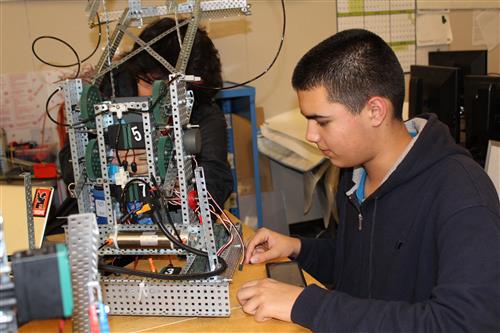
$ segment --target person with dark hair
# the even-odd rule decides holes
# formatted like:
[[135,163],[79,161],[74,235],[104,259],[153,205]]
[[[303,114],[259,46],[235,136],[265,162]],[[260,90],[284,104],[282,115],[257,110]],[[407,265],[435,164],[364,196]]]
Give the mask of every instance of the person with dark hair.
[[[187,88],[193,91],[195,99],[195,105],[211,104],[217,92],[217,89],[208,89],[202,87],[221,87],[223,83],[221,71],[221,64],[219,54],[212,41],[205,30],[198,28],[196,34],[185,73],[189,75],[195,75],[201,77],[202,81],[195,84],[189,82]],[[146,96],[151,94],[151,86],[154,80],[167,80],[171,72],[145,50],[143,50],[120,66],[114,76],[118,80],[115,92],[116,97],[125,96]],[[178,28],[179,36],[175,30],[151,45],[151,49],[161,56],[170,64],[175,67],[181,48],[179,38],[183,39],[188,26],[184,24]],[[167,17],[153,22],[144,29],[138,37],[145,42],[148,42],[170,29],[175,28],[176,24],[175,20]],[[112,91],[109,77],[103,81],[101,89],[106,97],[112,97]],[[139,44],[135,43],[131,52],[141,48]],[[179,25],[184,20],[178,20]]]
[[[221,71],[221,64],[218,52],[205,30],[198,28],[195,37],[186,69],[184,74],[199,76],[202,82],[193,83],[189,82],[186,88],[193,91],[194,101],[190,122],[191,124],[200,126],[201,134],[201,153],[196,156],[198,164],[203,167],[208,190],[218,204],[222,207],[232,190],[233,184],[233,179],[227,159],[227,134],[225,116],[216,104],[214,100],[217,90],[204,87],[221,87],[223,83]],[[116,97],[137,96],[150,96],[152,92],[152,83],[156,80],[167,80],[171,73],[157,60],[144,50],[121,65],[113,76],[115,80],[115,93]],[[180,41],[184,38],[188,25],[183,25],[151,45],[152,49],[175,67],[181,48]],[[176,27],[176,20],[167,17],[150,23],[138,37],[146,43],[168,30]],[[109,77],[102,82],[101,90],[106,97],[111,98],[112,92]],[[135,42],[132,51],[140,48],[139,44]],[[180,19],[177,23],[183,23]]]
[[344,168],[336,199],[339,212],[339,222],[335,239],[312,239],[288,237],[266,229],[260,229],[248,243],[245,262],[254,264],[282,257],[293,257],[304,270],[326,285],[333,286],[332,291],[312,285],[302,288],[268,279],[246,282],[238,292],[237,297],[244,311],[255,316],[258,321],[274,318],[297,323],[318,332],[500,332],[500,209],[499,198],[491,181],[466,150],[456,144],[445,125],[433,114],[424,114],[406,122],[402,121],[402,107],[404,96],[404,78],[402,68],[390,47],[378,36],[366,30],[354,29],[340,32],[318,44],[302,57],[293,72],[292,85],[297,92],[301,112],[307,120],[307,139],[312,142],[337,166]]
[[[201,133],[201,152],[196,156],[198,164],[203,167],[208,191],[221,207],[232,191],[233,185],[233,180],[229,164],[227,160],[227,132],[225,116],[215,102],[216,89],[210,89],[199,87],[221,87],[223,83],[221,71],[221,64],[218,52],[205,30],[198,27],[185,73],[201,77],[201,82],[188,83],[187,88],[193,91],[194,101],[190,122],[194,125],[199,125]],[[108,74],[99,86],[104,99],[109,99],[116,97],[150,96],[152,92],[152,83],[156,80],[168,80],[170,73],[160,62],[150,55],[147,51],[143,50],[125,62],[112,72],[113,80],[113,85]],[[183,39],[187,29],[187,25],[178,27],[178,34],[173,31],[151,45],[152,49],[175,67],[181,49],[179,39]],[[145,43],[168,30],[176,27],[175,20],[167,17],[153,22],[144,29],[139,36]],[[65,157],[70,155],[69,146],[61,152],[61,161],[70,159]],[[126,159],[126,151],[120,151],[121,159]],[[143,155],[142,151],[135,149],[133,155]],[[140,48],[139,44],[135,42],[132,51]],[[71,183],[72,179],[72,173],[66,177]],[[72,170],[69,164],[67,169]],[[142,169],[140,164],[137,169]],[[128,153],[129,159],[132,154]]]

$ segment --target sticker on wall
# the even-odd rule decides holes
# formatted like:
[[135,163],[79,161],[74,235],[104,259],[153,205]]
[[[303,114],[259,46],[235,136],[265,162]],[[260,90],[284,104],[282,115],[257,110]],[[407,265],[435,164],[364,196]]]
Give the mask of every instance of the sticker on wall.
[[33,216],[36,217],[45,217],[48,211],[49,207],[51,201],[52,189],[46,188],[37,188],[34,195],[32,207],[33,211]]

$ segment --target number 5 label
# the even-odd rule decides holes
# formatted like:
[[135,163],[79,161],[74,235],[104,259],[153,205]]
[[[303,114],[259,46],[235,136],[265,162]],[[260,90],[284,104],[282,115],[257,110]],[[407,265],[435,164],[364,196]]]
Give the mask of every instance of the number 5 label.
[[140,142],[142,139],[142,135],[140,131],[139,130],[138,126],[134,126],[130,128],[133,135],[134,140],[138,142]]

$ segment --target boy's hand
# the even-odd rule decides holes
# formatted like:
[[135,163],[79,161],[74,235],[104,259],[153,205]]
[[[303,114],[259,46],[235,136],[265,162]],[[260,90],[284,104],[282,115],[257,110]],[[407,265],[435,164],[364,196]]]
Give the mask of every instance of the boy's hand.
[[293,305],[300,294],[303,290],[303,288],[279,282],[272,279],[265,279],[261,280],[256,280],[245,283],[240,289],[237,294],[237,298],[244,312],[254,316],[256,321],[264,321],[273,318],[285,321],[291,321],[291,312]]
[[259,263],[278,258],[293,256],[297,256],[299,253],[301,244],[299,239],[286,236],[262,227],[256,233],[254,237],[250,239],[246,246],[245,263],[253,263],[251,264]]

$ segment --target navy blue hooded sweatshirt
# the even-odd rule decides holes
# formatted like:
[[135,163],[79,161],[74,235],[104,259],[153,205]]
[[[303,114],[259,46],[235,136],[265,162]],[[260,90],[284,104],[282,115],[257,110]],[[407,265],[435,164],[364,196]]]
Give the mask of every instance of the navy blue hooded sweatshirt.
[[360,203],[354,195],[346,195],[353,187],[352,170],[345,172],[340,183],[337,198],[340,219],[336,239],[301,239],[301,253],[297,259],[300,265],[320,282],[335,286],[331,291],[312,285],[305,288],[296,301],[292,310],[292,321],[319,332],[500,332],[500,208],[498,195],[488,176],[464,149],[454,143],[445,125],[437,120],[436,115],[425,115],[413,122],[422,124],[413,145],[378,189]]

